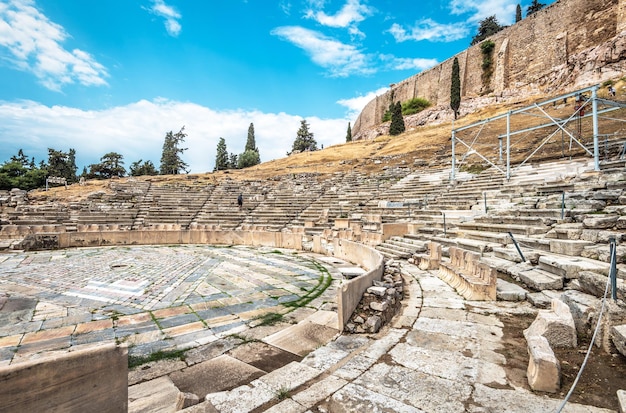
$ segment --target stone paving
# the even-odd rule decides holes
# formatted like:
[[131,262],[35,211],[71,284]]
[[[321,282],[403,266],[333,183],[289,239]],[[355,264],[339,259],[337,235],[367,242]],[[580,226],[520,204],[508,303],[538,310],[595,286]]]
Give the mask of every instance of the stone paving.
[[[556,412],[561,400],[534,393],[526,386],[508,377],[506,367],[507,361],[503,351],[503,326],[498,315],[531,312],[531,308],[519,303],[466,301],[435,275],[409,264],[403,264],[407,296],[401,313],[390,326],[375,336],[343,335],[311,352],[299,362],[293,362],[279,369],[230,390],[206,394],[206,401],[184,410],[189,413],[206,412],[243,412],[254,411],[303,413],[326,412],[470,412],[475,413],[494,412]],[[613,411],[569,402],[562,412],[606,412]],[[132,399],[136,391],[132,385],[128,392]]]
[[[38,357],[43,354],[108,340],[129,344],[129,355],[146,355],[159,350],[182,349],[198,346],[247,329],[264,315],[272,313],[283,314],[291,310],[288,305],[320,289],[325,277],[341,278],[341,273],[331,267],[329,273],[321,272],[312,261],[312,256],[284,250],[240,247],[214,247],[202,245],[146,246],[72,249],[54,251],[1,253],[0,258],[0,365],[6,365]],[[336,301],[331,287],[316,300]]]

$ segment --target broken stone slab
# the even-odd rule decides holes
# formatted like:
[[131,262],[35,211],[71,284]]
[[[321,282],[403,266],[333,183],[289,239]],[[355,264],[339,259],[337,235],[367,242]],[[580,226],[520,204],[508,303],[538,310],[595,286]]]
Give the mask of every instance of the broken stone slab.
[[526,300],[531,303],[534,307],[542,309],[546,309],[550,307],[551,303],[551,298],[546,295],[542,292],[536,292],[534,293],[528,293],[526,296]]
[[[578,278],[582,291],[597,297],[603,297],[608,280],[607,276],[590,271],[584,271],[580,273]],[[616,295],[619,300],[626,300],[626,283],[623,279],[617,278],[616,283]]]
[[609,229],[614,227],[617,222],[619,216],[615,215],[600,215],[602,216],[594,215],[588,216],[583,219],[583,224],[585,228],[598,229]]
[[609,264],[583,258],[579,257],[547,256],[543,256],[539,258],[539,267],[545,270],[562,276],[568,279],[573,279],[578,278],[580,271],[592,271],[608,275],[610,268]]
[[529,287],[537,291],[547,290],[551,290],[555,289],[559,290],[563,288],[563,277],[556,275],[544,270],[533,268],[522,271],[518,274],[520,281],[527,285]]
[[202,397],[209,393],[213,393],[230,389],[242,385],[260,377],[266,373],[257,368],[228,355],[221,355],[214,358],[173,373],[169,376],[174,384],[183,392],[192,393]]
[[580,256],[584,249],[584,248],[595,244],[589,241],[575,240],[565,240],[557,239],[555,240],[550,240],[549,244],[551,253],[561,254],[571,256]]
[[611,330],[611,338],[613,343],[617,349],[622,355],[626,356],[626,324],[622,325],[613,326]]
[[128,412],[134,412],[165,411],[176,411],[179,394],[180,392],[169,377],[165,376],[128,387]]
[[577,337],[576,330],[573,318],[569,308],[565,303],[558,299],[553,299],[551,303],[551,310],[540,310],[536,318],[530,326],[523,332],[526,339],[533,336],[542,336],[546,338],[552,347],[558,348],[561,347],[568,347],[573,348],[577,346]]
[[593,330],[595,326],[594,320],[596,319],[596,314],[600,311],[601,302],[599,299],[592,295],[580,291],[572,290],[568,290],[561,295],[561,299],[570,309],[577,332],[589,336],[593,335]]
[[532,390],[555,393],[560,389],[560,365],[547,339],[542,336],[529,336],[527,338],[529,361],[527,372],[528,383]]
[[496,284],[496,291],[497,299],[503,301],[522,301],[526,299],[527,290],[521,287],[516,284],[498,278]]

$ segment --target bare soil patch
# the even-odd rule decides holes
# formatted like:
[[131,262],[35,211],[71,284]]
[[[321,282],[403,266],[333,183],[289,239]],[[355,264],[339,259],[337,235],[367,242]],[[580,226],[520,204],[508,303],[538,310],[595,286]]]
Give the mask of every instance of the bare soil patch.
[[[616,391],[622,389],[626,389],[626,358],[620,354],[607,354],[598,347],[594,347],[576,387],[569,400],[572,403],[577,403],[615,410],[619,409]],[[505,326],[503,339],[504,347],[502,354],[507,358],[507,375],[510,381],[516,385],[530,390],[526,377],[526,371],[528,364],[528,356],[523,331],[531,324],[535,317],[530,315],[499,316]],[[554,349],[555,354],[561,365],[561,392],[553,394],[543,393],[549,397],[563,400],[569,391],[582,365],[591,337],[578,337],[579,347],[574,349]]]

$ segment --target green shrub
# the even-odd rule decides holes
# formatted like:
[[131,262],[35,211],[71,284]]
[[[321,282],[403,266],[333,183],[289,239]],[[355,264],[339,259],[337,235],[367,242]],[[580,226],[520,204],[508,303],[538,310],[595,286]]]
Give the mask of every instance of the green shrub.
[[432,105],[429,101],[423,98],[414,98],[402,103],[402,114],[405,116],[414,114],[419,112]]

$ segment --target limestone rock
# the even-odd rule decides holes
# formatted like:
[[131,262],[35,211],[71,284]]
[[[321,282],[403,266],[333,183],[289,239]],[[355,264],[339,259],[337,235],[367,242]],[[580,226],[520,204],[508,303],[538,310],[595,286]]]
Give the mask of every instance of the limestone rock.
[[617,349],[622,355],[626,356],[626,324],[612,327],[611,332],[611,338],[613,343]]
[[179,392],[176,405],[176,410],[181,410],[195,405],[199,403],[199,396],[192,393],[184,392]]
[[384,311],[388,308],[388,303],[385,301],[381,302],[377,302],[375,301],[370,303],[370,308],[375,311],[383,312]]
[[527,377],[529,385],[533,391],[541,391],[555,393],[560,389],[560,365],[546,338],[542,336],[531,336],[527,337],[529,358],[529,364],[527,370]]
[[370,316],[366,321],[364,325],[366,330],[371,333],[375,333],[379,331],[381,327],[382,323],[382,321],[380,317],[376,315],[372,316]]
[[382,296],[381,297],[385,295],[387,288],[382,286],[372,286],[367,289],[367,292],[374,295],[378,296]]
[[533,336],[544,336],[552,347],[577,347],[577,336],[574,321],[568,306],[558,299],[553,299],[551,303],[551,310],[541,310],[529,328],[523,331],[526,339]]

